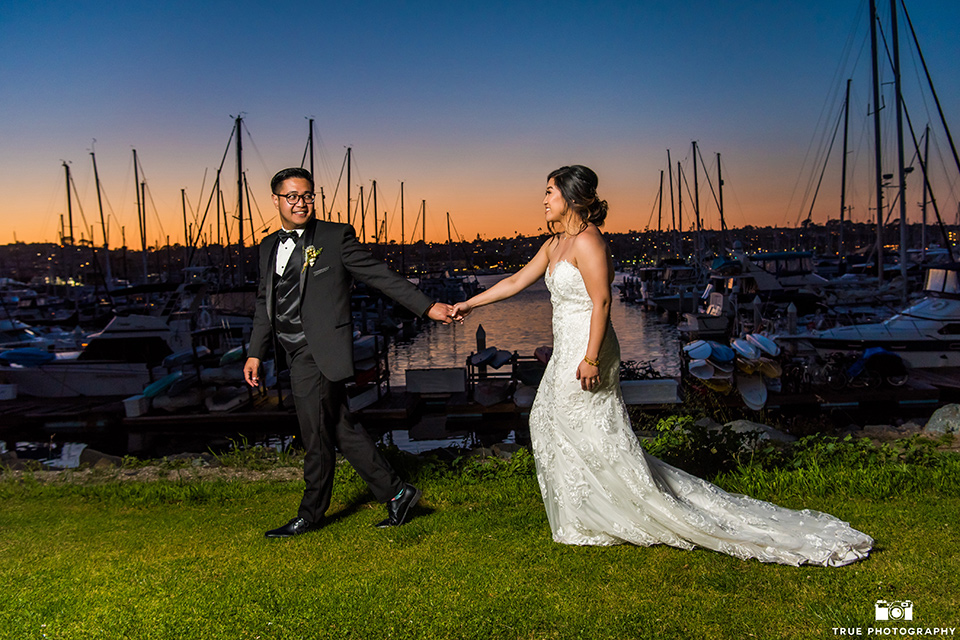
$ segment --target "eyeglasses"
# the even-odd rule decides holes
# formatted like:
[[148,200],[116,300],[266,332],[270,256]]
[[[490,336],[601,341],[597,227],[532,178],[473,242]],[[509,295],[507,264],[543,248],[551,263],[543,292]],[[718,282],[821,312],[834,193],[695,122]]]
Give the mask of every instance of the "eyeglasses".
[[302,197],[305,204],[313,204],[317,195],[311,192],[307,192],[303,194],[291,193],[286,194],[273,194],[285,199],[290,205],[296,205]]

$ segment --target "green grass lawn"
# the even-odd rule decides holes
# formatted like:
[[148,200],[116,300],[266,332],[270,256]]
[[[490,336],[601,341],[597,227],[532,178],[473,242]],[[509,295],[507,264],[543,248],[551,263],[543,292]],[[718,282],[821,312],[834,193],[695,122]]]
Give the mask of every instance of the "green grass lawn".
[[883,498],[851,497],[838,490],[814,497],[796,495],[780,477],[779,502],[789,507],[823,509],[875,537],[876,551],[866,561],[842,568],[790,567],[746,562],[712,552],[626,546],[587,549],[552,543],[535,478],[528,467],[498,465],[489,472],[459,474],[427,467],[409,471],[425,492],[413,521],[398,529],[375,530],[384,513],[349,467],[340,467],[331,521],[324,529],[290,540],[266,540],[262,533],[294,516],[303,483],[233,481],[72,484],[50,486],[0,477],[0,639],[242,638],[836,638],[833,627],[897,626],[873,621],[875,599],[913,600],[915,620],[898,626],[960,627],[960,494],[948,487]]

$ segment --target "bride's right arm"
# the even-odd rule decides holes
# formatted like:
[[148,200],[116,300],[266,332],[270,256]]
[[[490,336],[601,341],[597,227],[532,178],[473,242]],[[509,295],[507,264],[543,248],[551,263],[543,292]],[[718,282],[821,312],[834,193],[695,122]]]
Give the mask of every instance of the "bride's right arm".
[[476,307],[487,305],[513,296],[543,277],[547,269],[549,262],[548,247],[553,240],[552,238],[546,241],[535,256],[522,269],[465,302],[457,303],[454,308],[454,318],[461,319]]

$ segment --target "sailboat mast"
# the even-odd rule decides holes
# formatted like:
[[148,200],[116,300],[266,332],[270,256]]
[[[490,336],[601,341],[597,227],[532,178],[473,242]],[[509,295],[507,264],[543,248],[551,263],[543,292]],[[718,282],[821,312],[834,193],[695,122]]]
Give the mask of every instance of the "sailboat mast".
[[452,244],[450,224],[450,216],[449,212],[446,212],[446,216],[448,236],[448,260],[450,264],[452,269],[453,260],[452,253]]
[[667,150],[668,162],[668,169],[669,187],[671,203],[671,218],[673,229],[673,250],[675,254],[679,255],[679,251],[677,239],[677,230],[676,213],[674,203],[673,181],[672,170],[672,162],[669,149]]
[[662,169],[660,172],[660,177],[658,197],[658,226],[656,259],[659,264],[661,257],[662,229],[662,219],[663,197],[662,199],[664,173]]
[[718,201],[721,230],[721,239],[720,248],[721,256],[727,255],[727,241],[726,234],[727,230],[725,222],[723,198],[723,183],[721,165],[721,155],[718,151],[717,156],[718,188]]
[[347,215],[347,223],[352,225],[351,214],[351,163],[352,148],[348,147],[347,150],[346,162],[347,166],[347,185],[346,183],[347,197],[346,209]]
[[678,169],[677,184],[677,222],[679,230],[679,244],[680,252],[683,252],[682,200],[682,171],[681,164],[678,160],[677,165]]
[[146,216],[145,193],[145,181],[140,181],[139,188],[140,197],[143,203],[140,228],[141,238],[142,261],[144,278],[143,282],[147,284],[148,276],[147,243],[146,234]]
[[840,222],[838,242],[838,257],[842,263],[845,256],[844,239],[844,232],[846,205],[846,188],[847,168],[848,146],[848,132],[851,79],[847,79],[846,94],[844,109],[844,129],[842,161],[841,184],[840,214],[839,218]]
[[189,267],[189,248],[192,244],[190,237],[190,233],[188,229],[187,215],[186,212],[185,189],[181,188],[182,213],[184,228],[184,236],[185,240],[184,245],[184,267]]
[[400,274],[406,276],[405,263],[405,251],[404,246],[405,240],[404,219],[404,183],[401,181],[400,190],[401,220],[401,229],[400,252],[401,267]]
[[898,193],[900,213],[900,273],[902,281],[901,301],[905,305],[908,291],[907,268],[907,254],[906,195],[906,177],[903,142],[903,115],[901,87],[901,75],[898,34],[897,5],[897,0],[890,0],[891,10],[891,20],[895,89],[898,163]]
[[220,188],[220,184],[221,170],[218,168],[216,181],[214,186],[216,203],[217,233],[217,244],[222,247],[221,222],[220,218],[221,214],[221,202],[222,196]]
[[874,142],[875,180],[877,213],[876,246],[877,260],[878,286],[883,284],[883,190],[881,140],[879,81],[878,55],[876,25],[877,19],[876,0],[870,0],[869,5],[870,32],[871,38],[871,56],[873,88],[872,86],[873,98]]
[[702,225],[700,213],[698,179],[697,146],[696,141],[692,141],[693,151],[694,188],[694,207],[696,222],[696,246],[697,258],[699,262],[704,252],[702,244]]
[[103,211],[101,189],[95,155],[95,153],[91,151],[92,162],[93,164],[96,189],[103,236],[103,247],[105,252],[106,266],[106,273],[107,289],[109,289],[112,278],[108,238],[108,233]]
[[138,225],[140,229],[144,282],[146,284],[148,271],[147,264],[146,252],[145,217],[145,199],[143,191],[143,185],[140,180],[139,175],[139,164],[136,150],[133,148],[133,159],[135,179],[135,189],[137,196],[137,209]]
[[378,244],[380,232],[378,220],[377,203],[377,185],[376,180],[372,180],[373,198],[374,231],[374,244]]
[[365,210],[363,192],[363,185],[360,185],[359,195],[360,221],[360,233],[361,243],[366,243],[365,220]]
[[239,278],[237,284],[242,285],[245,281],[244,254],[244,232],[243,228],[244,208],[244,183],[242,149],[242,116],[237,116],[235,121],[236,131],[236,142],[238,205],[237,215],[238,219],[238,272]]
[[310,170],[311,175],[316,180],[314,169],[314,118],[309,118],[309,127],[308,144],[309,148]]
[[[923,189],[922,210],[921,243],[921,259],[922,263],[926,263],[926,254],[927,246],[926,233],[927,217],[928,185],[928,181],[924,179]],[[924,174],[926,171],[926,167],[929,166],[929,142],[930,128],[928,123],[925,131],[924,160]]]
[[62,165],[65,170],[66,191],[69,232],[69,236],[63,235],[62,233],[62,243],[74,245],[74,234],[72,214],[71,183],[71,179],[69,166],[66,161],[62,161]]

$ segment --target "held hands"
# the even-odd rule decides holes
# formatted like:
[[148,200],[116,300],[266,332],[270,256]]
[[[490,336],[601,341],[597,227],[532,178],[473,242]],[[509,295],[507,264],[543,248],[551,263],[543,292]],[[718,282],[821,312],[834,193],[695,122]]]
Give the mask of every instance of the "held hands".
[[453,305],[452,319],[463,325],[464,318],[472,311],[472,306],[468,302],[464,301],[465,302],[459,302]]
[[249,357],[246,361],[243,369],[244,379],[249,386],[257,388],[260,382],[259,376],[260,364],[260,359],[253,357]]
[[446,325],[451,323],[454,319],[454,307],[446,303],[436,302],[429,309],[427,313],[428,318]]
[[576,376],[579,381],[583,390],[588,391],[593,391],[599,386],[600,382],[599,370],[598,366],[589,364],[583,359],[579,364],[577,369]]

